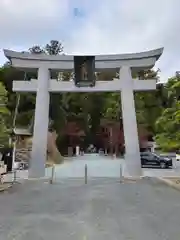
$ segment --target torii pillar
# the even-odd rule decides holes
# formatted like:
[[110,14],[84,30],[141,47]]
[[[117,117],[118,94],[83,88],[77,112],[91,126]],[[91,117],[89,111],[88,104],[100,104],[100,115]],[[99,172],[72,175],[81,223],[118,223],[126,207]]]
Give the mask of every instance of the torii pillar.
[[29,178],[35,178],[44,177],[45,173],[45,167],[47,156],[47,139],[48,135],[49,113],[49,104],[50,100],[49,91],[49,84],[50,76],[49,69],[45,66],[43,68],[43,66],[38,69],[37,91],[36,100],[35,116],[34,121],[34,131],[32,145],[31,159],[30,163],[29,174]]
[[[132,77],[131,68],[126,66],[122,66],[120,70],[120,77],[122,82],[121,99],[122,110],[123,126],[124,133],[125,147],[125,164],[126,168],[124,169],[127,175],[129,176],[138,177],[142,175],[140,156],[139,142],[137,124],[135,107],[134,94],[134,85],[135,81],[139,82],[141,80],[133,80]],[[146,86],[142,87],[139,83],[140,90],[146,90]],[[147,83],[147,89],[148,87],[148,81]]]

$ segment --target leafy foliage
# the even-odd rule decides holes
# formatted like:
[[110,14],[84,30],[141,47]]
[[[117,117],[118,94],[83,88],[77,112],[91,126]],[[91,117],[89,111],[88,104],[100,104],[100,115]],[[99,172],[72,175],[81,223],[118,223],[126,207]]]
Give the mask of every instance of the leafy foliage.
[[167,151],[175,151],[180,149],[180,79],[173,77],[174,78],[170,78],[165,87],[167,94],[167,106],[164,110],[162,114],[158,119],[156,122],[156,129],[157,133],[156,137],[156,141],[162,150]]
[[5,89],[5,88],[1,82],[0,83],[0,145],[6,145],[8,141],[8,135],[7,122],[6,122],[9,115],[9,112],[6,106],[7,102],[7,93]]

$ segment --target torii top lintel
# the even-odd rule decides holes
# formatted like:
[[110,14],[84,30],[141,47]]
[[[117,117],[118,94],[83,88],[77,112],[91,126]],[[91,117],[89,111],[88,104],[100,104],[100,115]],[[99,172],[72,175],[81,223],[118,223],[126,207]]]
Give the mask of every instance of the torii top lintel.
[[[4,52],[5,56],[9,59],[14,67],[19,68],[36,69],[42,66],[46,66],[50,69],[55,69],[65,71],[70,71],[74,69],[73,55],[56,55],[38,54],[34,54],[27,52],[18,52],[5,49]],[[123,66],[128,66],[135,69],[143,69],[152,68],[163,52],[163,48],[158,48],[160,49],[156,49],[144,52],[136,53],[123,54],[103,55],[95,55],[95,65],[96,71],[106,69],[117,69]]]

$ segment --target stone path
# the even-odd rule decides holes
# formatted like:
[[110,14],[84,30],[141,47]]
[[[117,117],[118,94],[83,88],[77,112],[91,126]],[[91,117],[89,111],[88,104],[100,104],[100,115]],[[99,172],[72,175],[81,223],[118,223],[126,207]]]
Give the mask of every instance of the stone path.
[[[60,165],[56,165],[55,172],[55,176],[56,180],[64,178],[83,178],[85,173],[85,165],[89,166],[88,167],[88,177],[91,178],[96,177],[100,177],[119,178],[120,174],[120,167],[122,164],[123,168],[123,173],[126,177],[127,174],[125,170],[125,161],[122,159],[113,159],[112,157],[108,157],[100,156],[97,154],[88,154],[83,156],[79,156],[78,158],[71,158],[67,161]],[[143,171],[143,176],[158,177],[180,176],[180,162],[176,162],[176,168],[170,169],[150,169],[144,168]],[[27,179],[28,177],[28,171],[18,171],[17,174],[18,178],[23,179]],[[52,169],[50,168],[46,170],[46,176],[50,178]],[[10,180],[13,176],[14,175],[11,175],[6,178],[6,180]]]
[[[111,157],[108,157],[100,156],[97,154],[89,154],[72,159],[72,161],[66,162],[62,165],[56,166],[55,175],[56,179],[63,178],[80,178],[84,177],[85,171],[85,165],[87,165],[88,169],[88,175],[90,178],[93,177],[102,177],[119,178],[120,174],[120,166],[122,166],[124,176],[128,175],[125,169],[125,161],[122,159],[115,159]],[[145,168],[142,170],[144,176],[156,177],[173,176],[180,176],[180,163],[176,162],[176,168],[170,169],[151,169]],[[47,177],[51,175],[51,169],[48,169],[46,173]]]
[[[85,174],[85,165],[87,165],[88,171],[88,177],[109,177],[114,178],[112,177],[118,178],[120,175],[120,167],[123,161],[122,159],[114,159],[110,157],[99,156],[98,154],[89,154],[72,159],[72,161],[68,161],[63,164],[63,165],[56,166],[55,175],[56,178],[83,178]],[[47,169],[46,175],[49,176],[51,175],[51,169]]]
[[86,186],[82,180],[71,180],[65,179],[58,183],[51,185],[41,182],[32,181],[16,185],[10,191],[0,195],[0,238],[4,240],[50,240],[48,239],[79,240],[139,240],[143,239],[150,240],[180,240],[180,230],[179,226],[180,220],[180,193],[177,191],[168,187],[161,183],[143,179],[135,183],[127,183],[121,184],[115,179],[106,179],[90,180]]

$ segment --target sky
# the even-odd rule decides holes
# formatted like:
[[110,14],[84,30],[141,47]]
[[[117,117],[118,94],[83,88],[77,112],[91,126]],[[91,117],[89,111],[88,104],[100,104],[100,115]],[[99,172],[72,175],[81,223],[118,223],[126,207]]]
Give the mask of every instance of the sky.
[[168,78],[174,75],[176,71],[180,70],[180,0],[0,0],[0,66],[6,61],[2,50],[6,48],[17,51],[25,51],[34,45],[44,45],[53,39],[61,41],[64,47],[65,54],[112,54],[129,53],[145,51],[157,48],[164,47],[164,53],[155,66],[161,70],[160,77],[161,81],[167,81]]

